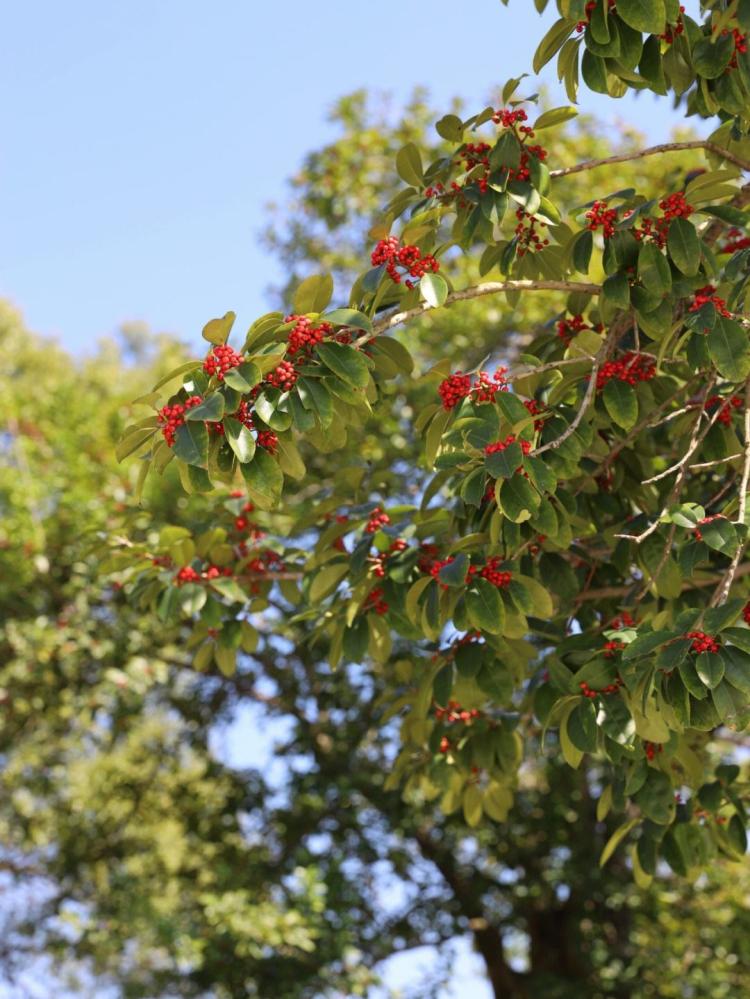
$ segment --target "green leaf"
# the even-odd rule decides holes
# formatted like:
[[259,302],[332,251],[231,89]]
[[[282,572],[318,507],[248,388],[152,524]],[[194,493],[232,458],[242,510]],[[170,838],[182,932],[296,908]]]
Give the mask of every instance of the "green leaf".
[[641,821],[636,817],[628,820],[618,827],[610,837],[601,853],[599,860],[599,866],[603,867],[613,854],[617,847],[632,829]]
[[565,18],[561,18],[552,25],[540,42],[535,52],[532,65],[535,73],[538,74],[545,64],[550,61],[563,45],[574,29],[576,21]]
[[575,107],[569,106],[557,108],[544,112],[538,117],[534,123],[533,128],[534,132],[557,125],[570,120],[578,115],[578,111]]
[[379,336],[373,345],[374,349],[386,355],[400,370],[406,374],[410,374],[413,370],[414,366],[414,361],[411,355],[407,349],[401,342],[390,336]]
[[399,175],[406,183],[419,189],[424,188],[424,172],[420,152],[418,148],[413,142],[409,142],[398,151],[396,158],[396,168]]
[[626,275],[620,272],[616,272],[605,279],[602,288],[603,295],[615,308],[626,309],[630,307],[630,286]]
[[626,431],[630,430],[636,423],[638,416],[638,401],[634,387],[627,383],[616,379],[612,379],[606,383],[602,394],[604,404],[612,420]]
[[639,636],[623,650],[622,657],[625,662],[633,660],[649,654],[661,645],[673,638],[676,637],[672,631],[660,630],[659,631],[649,632]]
[[675,811],[674,790],[671,782],[666,774],[653,768],[649,768],[648,777],[642,788],[635,794],[634,799],[646,817],[659,825],[666,825],[672,820]]
[[229,369],[224,375],[224,383],[231,388],[243,393],[248,392],[262,380],[262,374],[259,368],[253,362],[245,361],[237,368]]
[[357,310],[346,308],[340,308],[327,313],[323,318],[328,322],[336,326],[344,326],[359,329],[368,334],[372,334],[372,323],[369,317]]
[[240,463],[244,464],[252,460],[256,447],[255,440],[249,429],[239,421],[230,417],[225,417],[224,421],[225,434],[227,441]]
[[750,698],[750,656],[736,648],[725,646],[721,651],[725,666],[725,678],[730,685],[746,696]]
[[725,517],[719,516],[705,524],[699,525],[703,542],[712,549],[732,557],[736,549],[739,541],[735,525]]
[[448,285],[444,278],[439,274],[432,272],[425,273],[419,283],[420,292],[423,298],[431,307],[436,308],[441,306],[445,303],[448,293]]
[[515,475],[503,481],[496,493],[500,507],[507,518],[516,523],[521,523],[531,518],[540,505],[540,496],[522,475]]
[[528,473],[532,482],[540,493],[553,493],[557,486],[557,479],[543,458],[530,455],[523,458],[523,467]]
[[464,585],[469,564],[469,557],[464,552],[456,556],[453,561],[442,567],[439,573],[439,578],[440,582],[450,587],[458,587]]
[[693,48],[691,55],[693,68],[698,75],[707,79],[716,79],[724,73],[733,55],[735,47],[733,38],[731,34],[718,37],[715,41],[705,38],[697,42]]
[[459,143],[463,140],[464,128],[462,120],[457,116],[453,114],[447,114],[438,120],[435,126],[436,130],[440,136],[450,142]]
[[265,449],[257,449],[251,462],[241,465],[241,470],[252,499],[261,509],[271,509],[279,500],[283,486],[283,474],[276,460]]
[[710,689],[715,688],[720,682],[724,675],[725,667],[723,657],[716,653],[706,652],[699,654],[696,658],[695,664],[697,673],[701,681]]
[[697,274],[701,260],[701,246],[694,226],[685,218],[674,218],[669,227],[667,246],[670,256],[677,268],[684,274],[691,276]]
[[581,762],[584,754],[573,742],[568,731],[568,723],[573,710],[576,704],[571,704],[561,720],[559,728],[559,738],[563,757],[568,765],[574,769],[577,769]]
[[116,461],[120,462],[138,449],[154,436],[156,430],[152,427],[146,427],[144,428],[136,428],[125,434],[118,443],[115,450]]
[[664,33],[666,24],[666,10],[664,0],[617,0],[617,14],[625,23],[636,30],[650,34],[660,35]]
[[487,581],[481,578],[474,581],[466,594],[465,599],[469,620],[473,627],[491,634],[502,634],[505,622],[504,608],[498,590]]
[[293,298],[293,309],[296,314],[321,313],[330,302],[333,292],[333,278],[328,274],[323,275],[313,275],[302,281],[295,291]]
[[750,344],[748,340],[748,335],[736,321],[721,316],[717,316],[714,328],[706,335],[708,351],[712,361],[721,375],[731,381],[740,381],[745,379],[750,372]]
[[166,384],[179,376],[198,369],[202,366],[200,361],[189,361],[180,365],[158,380],[153,387],[154,392]]
[[597,712],[590,700],[584,700],[576,706],[567,719],[566,730],[568,736],[575,747],[583,753],[592,753],[596,751],[598,741]]
[[209,446],[208,431],[204,423],[186,423],[179,427],[176,432],[173,450],[176,456],[189,465],[206,469],[208,465],[208,450]]
[[463,815],[467,825],[472,828],[478,826],[481,821],[483,813],[482,792],[477,784],[469,784],[465,789],[462,803]]
[[216,345],[221,345],[225,344],[229,336],[231,329],[236,318],[236,314],[232,311],[228,311],[223,317],[210,320],[203,328],[202,333],[202,337],[209,342]]
[[656,295],[663,295],[669,292],[672,284],[671,273],[667,259],[653,243],[643,243],[638,254],[638,276],[646,289]]
[[324,599],[332,593],[346,576],[349,570],[349,561],[327,565],[317,572],[312,581],[309,591],[309,600],[314,604]]
[[588,273],[591,258],[593,249],[593,231],[586,229],[579,233],[576,237],[573,245],[572,256],[573,265],[576,271],[584,274]]
[[512,477],[522,464],[523,455],[519,442],[513,442],[501,451],[485,454],[484,464],[488,473],[495,479],[506,479]]
[[217,422],[221,420],[224,414],[225,402],[224,397],[221,393],[217,392],[205,398],[203,402],[187,411],[184,418],[188,421],[198,421]]
[[315,349],[317,354],[325,365],[335,374],[344,381],[357,388],[363,388],[368,384],[370,376],[368,367],[361,353],[349,345],[330,342],[324,342],[317,345]]

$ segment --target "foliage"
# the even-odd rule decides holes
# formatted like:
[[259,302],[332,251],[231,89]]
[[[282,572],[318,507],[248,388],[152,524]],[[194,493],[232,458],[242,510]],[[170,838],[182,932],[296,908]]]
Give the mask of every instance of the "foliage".
[[[253,653],[260,639],[244,617],[273,601],[276,614],[309,623],[308,641],[326,653],[331,666],[373,660],[390,676],[385,719],[400,714],[402,744],[388,783],[440,797],[447,813],[461,809],[469,825],[506,820],[526,744],[556,729],[564,760],[576,769],[586,754],[606,763],[600,808],[621,818],[601,863],[626,839],[640,878],[653,877],[660,857],[681,874],[706,866],[718,852],[739,859],[746,849],[744,789],[735,770],[710,768],[711,731],[747,726],[750,683],[750,605],[743,582],[750,466],[750,353],[746,319],[750,248],[743,233],[749,192],[739,181],[750,151],[741,114],[726,95],[745,86],[744,11],[724,15],[707,8],[703,29],[671,6],[597,3],[581,10],[571,3],[540,49],[550,57],[564,44],[580,45],[624,86],[655,86],[645,67],[674,63],[686,47],[702,77],[688,99],[689,111],[728,117],[709,137],[575,163],[542,145],[577,114],[573,106],[533,112],[534,98],[519,98],[520,78],[504,85],[499,111],[490,107],[464,120],[453,113],[438,120],[439,154],[408,141],[394,157],[401,186],[372,228],[372,265],[336,300],[330,275],[310,275],[295,289],[289,315],[274,311],[255,321],[237,350],[226,347],[234,314],[207,324],[208,357],[187,370],[175,395],[147,397],[155,414],[132,425],[120,444],[120,457],[138,453],[142,470],[176,464],[187,492],[219,492],[211,519],[115,556],[134,600],[169,620],[190,619],[197,669],[212,663],[231,674],[239,647]],[[515,342],[492,344],[493,355],[514,365],[490,374],[428,341],[432,365],[414,365],[422,347],[390,332],[429,315],[437,336],[463,306],[499,294],[514,311]],[[665,178],[663,166],[645,180],[612,189],[604,166],[700,149],[708,166]],[[558,294],[551,322],[530,325],[521,298],[544,292]],[[369,431],[392,411],[398,428],[388,467],[366,467],[387,450]],[[326,456],[352,447],[364,456],[322,475]],[[734,53],[716,74],[699,53],[728,48]],[[627,41],[627,61],[605,63]],[[679,95],[675,72],[658,71]],[[589,200],[575,197],[583,173]]]

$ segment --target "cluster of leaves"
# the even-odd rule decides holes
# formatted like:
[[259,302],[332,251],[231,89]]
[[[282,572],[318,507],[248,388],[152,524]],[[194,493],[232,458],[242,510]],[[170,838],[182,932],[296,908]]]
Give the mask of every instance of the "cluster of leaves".
[[[535,74],[557,55],[558,78],[564,82],[570,100],[576,100],[580,77],[590,90],[618,99],[630,90],[650,90],[661,96],[671,92],[686,103],[687,113],[704,117],[719,115],[728,119],[736,118],[733,137],[739,137],[747,123],[750,104],[750,59],[746,39],[750,26],[750,4],[743,0],[728,5],[716,0],[701,0],[702,23],[690,16],[678,0],[618,0],[617,4],[604,0],[556,0],[560,16],[540,42],[532,61]],[[541,12],[547,8],[549,0],[534,0],[534,7]]]

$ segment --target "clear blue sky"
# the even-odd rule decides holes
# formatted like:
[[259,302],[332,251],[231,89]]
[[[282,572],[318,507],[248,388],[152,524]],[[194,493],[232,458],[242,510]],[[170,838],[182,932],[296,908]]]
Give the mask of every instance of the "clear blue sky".
[[[468,7],[451,0],[382,0],[378,2],[222,0],[211,4],[194,0],[131,0],[127,3],[39,1],[6,5],[3,20],[4,46],[0,69],[2,151],[0,155],[0,295],[16,302],[34,331],[58,335],[71,350],[82,351],[133,318],[195,340],[206,319],[234,308],[244,324],[266,308],[264,289],[281,275],[256,240],[267,202],[284,198],[284,182],[307,152],[331,136],[325,113],[338,96],[359,87],[386,88],[405,99],[415,85],[428,85],[438,107],[459,93],[478,109],[491,86],[527,70],[535,44],[553,12],[540,21],[528,0],[513,0],[508,10],[497,0],[474,0]],[[648,96],[617,105],[621,118],[636,123],[651,138],[662,137],[680,118]],[[266,740],[248,741],[248,718],[242,717],[216,744],[237,764],[260,763],[268,750]],[[456,969],[455,999],[484,999],[490,990],[468,970],[477,965],[466,947]],[[419,957],[412,955],[393,961],[388,978],[392,985],[419,982]],[[612,102],[582,92],[582,107],[612,118]],[[560,103],[565,103],[550,66],[542,77]]]
[[[79,0],[70,4],[44,1],[7,5],[2,22],[6,41],[0,68],[2,146],[0,161],[0,294],[20,306],[33,330],[59,335],[67,345],[80,351],[128,319],[145,320],[154,327],[195,338],[206,319],[234,308],[244,323],[266,308],[264,290],[279,274],[256,240],[266,202],[283,197],[284,183],[305,153],[331,134],[324,115],[336,97],[359,86],[389,88],[403,99],[416,84],[428,84],[439,107],[457,92],[479,109],[491,85],[526,70],[542,25],[527,0],[513,0],[506,10],[498,0],[476,0],[464,9],[453,0],[380,0],[376,3],[231,0],[209,4],[192,0],[138,0],[117,4]],[[656,137],[675,120],[668,108],[648,97],[618,105],[621,114]],[[611,103],[584,93],[584,107],[612,114]],[[544,79],[557,85],[550,66]]]

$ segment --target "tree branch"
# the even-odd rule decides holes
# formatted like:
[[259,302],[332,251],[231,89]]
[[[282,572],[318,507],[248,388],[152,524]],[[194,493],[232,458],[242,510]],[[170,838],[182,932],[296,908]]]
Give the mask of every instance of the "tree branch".
[[633,153],[619,154],[608,157],[581,162],[572,166],[558,169],[550,172],[552,178],[570,175],[608,165],[633,161],[657,154],[695,149],[702,149],[715,154],[732,163],[745,171],[750,171],[750,162],[708,140],[692,140],[680,142],[659,144]]
[[[448,293],[444,306],[460,301],[467,301],[508,291],[548,291],[579,292],[596,295],[601,291],[601,286],[593,283],[561,280],[531,280],[520,279],[500,282],[486,282],[461,290]],[[373,324],[373,332],[361,338],[356,342],[366,342],[379,334],[435,309],[426,302],[407,310],[394,311],[384,316]]]

